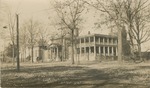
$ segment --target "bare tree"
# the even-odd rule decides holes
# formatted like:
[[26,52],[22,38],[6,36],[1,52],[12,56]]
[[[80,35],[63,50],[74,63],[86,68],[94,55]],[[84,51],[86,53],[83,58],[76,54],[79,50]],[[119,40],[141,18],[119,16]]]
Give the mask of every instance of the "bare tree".
[[26,58],[26,52],[28,41],[28,37],[29,39],[28,35],[27,31],[28,32],[26,25],[27,24],[23,24],[21,28],[19,29],[21,29],[20,34],[20,45],[22,53],[22,61],[24,62]]
[[[50,34],[48,28],[41,25],[39,26],[39,28],[38,28],[39,30],[38,31],[39,31],[39,38],[40,40],[44,40],[40,42],[42,46],[44,43],[49,41]],[[44,42],[44,41],[46,41]]]
[[12,43],[13,48],[11,49],[13,49],[12,52],[13,58],[12,56],[13,60],[13,65],[15,62],[15,41],[16,37],[15,39],[16,33],[15,28],[15,24],[16,18],[15,20],[15,15],[12,15],[11,11],[9,9],[8,16],[8,26],[10,37],[10,39]]
[[0,22],[1,20],[0,24],[1,28],[0,33],[2,39],[4,39],[4,41],[11,41],[13,49],[12,47],[12,61],[14,66],[15,63],[15,38],[16,34],[15,27],[15,20],[16,22],[15,14],[12,14],[12,10],[11,12],[10,8],[7,7],[5,3],[2,3],[0,0]]
[[31,49],[31,54],[32,64],[34,62],[33,59],[34,50],[33,50],[35,45],[35,43],[36,45],[38,40],[37,39],[39,32],[38,33],[39,22],[35,21],[32,19],[31,19],[28,21],[27,22],[25,25],[27,29],[28,33],[28,43]]
[[126,30],[128,31],[129,36],[130,40],[131,48],[132,55],[134,55],[134,47],[136,43],[138,46],[138,50],[140,58],[141,56],[141,44],[149,40],[149,31],[148,27],[149,23],[148,17],[149,19],[149,7],[148,7],[150,4],[149,5],[148,0],[114,0],[105,1],[101,0],[96,0],[96,2],[94,3],[92,3],[85,1],[86,3],[95,8],[99,11],[101,12],[103,12],[99,14],[105,13],[105,15],[107,15],[104,23],[108,24],[108,22],[114,23],[115,27],[117,27],[118,31],[118,60],[122,60],[122,43],[121,36],[122,38],[121,32],[124,27],[127,26]]
[[142,60],[141,55],[141,44],[142,44],[150,40],[150,28],[149,30],[150,25],[149,23],[150,17],[149,19],[150,15],[149,11],[150,6],[150,2],[149,4],[148,0],[135,0],[137,1],[131,0],[126,0],[126,3],[124,5],[125,9],[124,7],[125,11],[125,17],[123,19],[126,24],[128,27],[128,31],[130,39],[130,41],[132,49],[134,49],[135,44],[137,44],[138,48],[138,52],[139,58],[140,59]]
[[[48,42],[50,37],[50,33],[47,27],[45,27],[41,25],[40,26],[38,29],[39,29],[39,38],[38,42],[41,48],[39,48],[43,50],[45,46]],[[42,63],[44,60],[44,58],[42,58]]]
[[98,11],[101,13],[99,14],[104,14],[105,18],[104,20],[106,21],[99,23],[102,24],[107,24],[112,23],[110,24],[115,25],[116,30],[117,28],[118,34],[118,61],[121,62],[122,62],[122,30],[124,27],[124,25],[121,19],[123,16],[123,3],[125,3],[121,0],[110,0],[108,1],[104,0],[106,1],[102,0],[96,0],[95,2],[91,2],[83,0],[84,2],[93,7]]
[[71,31],[71,44],[72,50],[71,48],[72,52],[71,56],[72,60],[72,64],[74,64],[74,41],[76,41],[75,38],[75,33],[78,29],[78,27],[81,23],[82,21],[81,17],[82,13],[84,10],[85,9],[84,4],[81,0],[67,0],[63,2],[60,1],[56,2],[55,3],[54,8],[57,13],[58,17],[59,17],[60,21],[59,23],[64,25],[66,27]]

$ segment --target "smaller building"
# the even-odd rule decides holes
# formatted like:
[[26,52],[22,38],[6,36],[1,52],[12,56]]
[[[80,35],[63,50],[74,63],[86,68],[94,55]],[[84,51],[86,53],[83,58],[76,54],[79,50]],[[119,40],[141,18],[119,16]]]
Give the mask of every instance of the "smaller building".
[[[33,47],[33,62],[37,62],[37,60],[40,56],[40,47],[36,45],[36,46]],[[31,61],[32,59],[31,60],[32,56],[31,58],[32,54],[32,50],[30,46],[29,45],[26,49],[26,54],[25,52],[26,56],[25,54],[26,58],[26,60],[27,60]]]
[[49,56],[50,54],[49,58],[52,60],[57,61],[65,61],[69,59],[70,55],[69,49],[70,45],[70,41],[69,38],[65,37],[63,37],[59,38],[51,39],[52,42],[50,43],[49,48]]

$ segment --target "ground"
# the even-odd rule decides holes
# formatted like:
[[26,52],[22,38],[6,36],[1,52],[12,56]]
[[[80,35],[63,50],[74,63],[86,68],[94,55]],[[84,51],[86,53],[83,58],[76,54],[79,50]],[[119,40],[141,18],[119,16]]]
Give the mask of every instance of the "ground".
[[21,70],[22,71],[18,72],[15,70],[15,66],[12,65],[12,63],[8,64],[2,64],[1,67],[1,86],[4,87],[21,87],[19,88],[26,87],[37,87],[42,88],[40,87],[57,88],[150,88],[150,64],[149,62],[134,64],[136,63],[127,63],[119,64],[115,61],[110,61],[112,62],[82,62],[79,64],[71,65],[70,62],[63,62],[43,63],[21,63]]

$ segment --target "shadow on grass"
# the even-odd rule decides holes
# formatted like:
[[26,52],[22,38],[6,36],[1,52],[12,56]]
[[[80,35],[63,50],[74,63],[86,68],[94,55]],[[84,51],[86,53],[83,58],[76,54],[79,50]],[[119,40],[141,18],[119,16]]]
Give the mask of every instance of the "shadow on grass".
[[150,66],[138,66],[139,69],[150,69]]
[[[31,66],[30,67],[27,67],[28,68],[24,67],[20,69],[20,71],[19,72],[16,69],[10,69],[8,70],[7,68],[6,70],[2,70],[2,73],[13,73],[14,72],[14,73],[17,73],[18,72],[18,73],[38,73],[38,72],[49,72],[52,71],[52,72],[61,72],[61,71],[66,71],[66,70],[76,70],[76,69],[81,69],[82,67],[79,67],[79,66],[72,66],[71,68],[70,66],[51,66],[51,67],[38,67],[38,68],[30,68]],[[33,67],[33,66],[32,66]]]
[[[86,67],[78,66],[50,66],[52,67],[47,67],[29,68],[24,68],[18,73],[17,74],[16,70],[2,70],[2,79],[1,81],[2,87],[43,87],[68,88],[73,88],[77,87],[82,88],[88,87],[92,88],[107,87],[115,88],[123,86],[124,87],[131,87],[129,88],[140,86],[142,86],[138,88],[148,87],[146,86],[145,85],[130,83],[120,83],[120,80],[127,80],[131,79],[135,76],[139,76],[138,74],[130,73],[127,72],[138,70],[136,69],[126,69],[122,68],[118,69],[107,68],[103,69],[94,69]],[[25,76],[23,78],[21,74],[25,74]],[[141,69],[145,67],[140,67],[137,69]],[[28,77],[28,75],[33,75],[30,77]],[[7,75],[10,74],[11,72],[11,75]],[[110,86],[115,86],[113,87]]]

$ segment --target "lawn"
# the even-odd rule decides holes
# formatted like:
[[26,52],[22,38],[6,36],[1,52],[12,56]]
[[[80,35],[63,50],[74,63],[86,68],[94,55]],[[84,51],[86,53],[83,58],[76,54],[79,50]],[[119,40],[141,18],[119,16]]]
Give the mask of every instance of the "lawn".
[[79,65],[72,65],[68,62],[63,62],[43,63],[21,63],[21,71],[19,72],[16,71],[14,66],[10,64],[2,64],[1,67],[1,86],[6,88],[11,87],[21,87],[19,88],[26,87],[37,87],[42,88],[40,87],[57,88],[150,88],[150,63],[141,63],[137,64],[131,63],[118,64],[118,63],[114,61],[112,62],[100,62],[102,63],[94,62],[85,62]]

